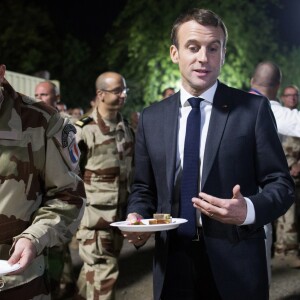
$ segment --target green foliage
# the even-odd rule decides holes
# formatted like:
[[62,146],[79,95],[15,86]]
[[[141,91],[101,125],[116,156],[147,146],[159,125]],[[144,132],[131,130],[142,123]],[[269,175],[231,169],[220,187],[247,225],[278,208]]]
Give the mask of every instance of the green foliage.
[[284,49],[282,54],[278,57],[278,63],[281,68],[283,74],[282,83],[282,87],[283,89],[286,85],[290,85],[292,84],[296,85],[300,87],[300,51],[299,47],[294,47],[291,49],[287,50],[286,48]]
[[61,33],[58,33],[46,7],[39,1],[13,0],[15,1],[5,0],[1,1],[0,20],[0,26],[1,30],[0,41],[0,45],[1,61],[4,62],[9,70],[32,75],[36,72],[42,70],[48,70],[51,75],[51,79],[57,79],[61,85],[61,99],[70,106],[79,106],[86,107],[95,94],[94,83],[97,73],[95,60],[88,45],[70,35],[60,36]]
[[[1,58],[6,64],[8,69],[29,74],[30,74],[36,71],[45,69],[51,61],[58,59],[58,54],[52,49],[56,47],[48,41],[55,41],[55,34],[53,25],[48,15],[43,13],[43,10],[37,6],[27,6],[26,1],[17,0],[13,1],[6,0],[1,1],[0,20],[1,35],[0,36],[0,44]],[[47,54],[47,59],[45,59],[45,54]]]
[[139,110],[144,106],[149,104],[162,98],[161,93],[163,89],[170,86],[178,88],[178,84],[179,74],[177,66],[173,65],[169,57],[170,37],[170,30],[175,18],[182,10],[186,8],[191,1],[162,1],[158,0],[148,1],[143,0],[141,1],[128,0],[127,5],[114,25],[114,30],[105,37],[108,44],[107,51],[102,51],[103,58],[107,61],[108,67],[120,72],[124,75],[131,90],[128,100],[130,107],[125,107],[125,112],[132,109]]

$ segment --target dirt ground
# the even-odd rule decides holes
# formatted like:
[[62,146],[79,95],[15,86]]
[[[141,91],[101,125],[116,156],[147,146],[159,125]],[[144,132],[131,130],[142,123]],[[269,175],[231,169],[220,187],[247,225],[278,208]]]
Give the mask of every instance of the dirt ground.
[[[125,240],[120,259],[120,274],[117,286],[117,296],[116,300],[153,300],[152,293],[152,262],[154,243],[154,239],[152,236],[145,246],[137,250]],[[270,288],[270,300],[300,300],[300,261],[287,260],[276,257],[272,259],[272,280]],[[299,267],[293,267],[296,263]]]
[[116,300],[152,300],[152,261],[154,245],[154,236],[152,236],[145,245],[141,248],[137,250],[130,244],[125,239],[119,263],[120,268],[120,272],[119,279],[117,283],[117,291]]
[[[151,237],[145,246],[137,250],[125,240],[121,254],[119,263],[120,269],[120,275],[117,284],[116,300],[153,300],[152,291],[152,262],[154,243],[154,237]],[[276,257],[272,259],[272,282],[270,288],[270,300],[300,300],[300,268],[290,266],[295,264],[295,262],[288,260],[283,260]],[[81,262],[75,249],[72,250],[72,255],[75,268],[79,267]]]

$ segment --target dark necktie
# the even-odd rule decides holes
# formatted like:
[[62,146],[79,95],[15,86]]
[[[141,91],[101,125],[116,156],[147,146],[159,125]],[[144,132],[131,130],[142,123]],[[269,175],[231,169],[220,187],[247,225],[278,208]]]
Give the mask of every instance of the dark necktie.
[[196,211],[191,200],[194,197],[198,196],[199,190],[200,155],[199,157],[200,147],[200,129],[201,121],[200,102],[204,99],[198,98],[187,99],[192,107],[192,109],[188,116],[187,121],[184,150],[183,167],[181,181],[181,196],[179,213],[179,217],[187,219],[189,221],[179,226],[178,231],[179,236],[192,240],[196,233]]

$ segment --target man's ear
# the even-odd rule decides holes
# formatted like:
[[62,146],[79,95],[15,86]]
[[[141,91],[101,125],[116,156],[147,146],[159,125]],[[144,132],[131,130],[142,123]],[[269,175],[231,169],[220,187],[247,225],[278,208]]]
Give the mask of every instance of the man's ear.
[[170,55],[172,62],[177,64],[178,62],[178,50],[176,46],[175,45],[171,45],[170,50]]
[[97,94],[96,100],[96,104],[95,104],[96,106],[99,101],[104,102],[104,92],[101,90],[96,90],[96,96]]

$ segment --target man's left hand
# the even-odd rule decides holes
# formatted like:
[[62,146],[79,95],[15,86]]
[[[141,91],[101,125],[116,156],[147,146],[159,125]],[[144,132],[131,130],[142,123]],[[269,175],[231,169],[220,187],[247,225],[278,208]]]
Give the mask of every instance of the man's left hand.
[[230,224],[241,225],[245,221],[247,213],[247,206],[246,201],[240,191],[240,185],[235,185],[233,189],[233,199],[224,199],[215,197],[202,192],[199,194],[199,198],[193,198],[192,200],[194,207],[200,210],[201,212],[209,217],[214,219],[223,223]]

